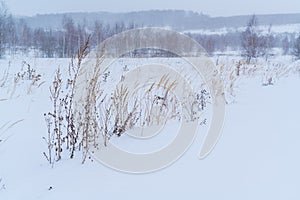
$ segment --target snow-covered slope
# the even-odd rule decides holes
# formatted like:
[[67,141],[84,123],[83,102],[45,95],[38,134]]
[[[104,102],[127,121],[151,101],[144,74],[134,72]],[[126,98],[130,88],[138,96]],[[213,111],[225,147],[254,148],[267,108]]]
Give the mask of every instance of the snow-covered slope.
[[[232,28],[227,28],[223,27],[225,28],[213,29],[203,29],[187,30],[183,32],[187,33],[191,33],[207,35],[224,35],[228,33],[242,32],[243,31],[247,28],[246,27]],[[277,34],[294,33],[298,34],[300,31],[300,25],[298,22],[297,24],[293,24],[277,25],[271,25],[271,33],[277,35]],[[260,25],[262,26],[258,26],[258,29],[264,34],[268,33],[269,26],[263,25],[265,26]]]

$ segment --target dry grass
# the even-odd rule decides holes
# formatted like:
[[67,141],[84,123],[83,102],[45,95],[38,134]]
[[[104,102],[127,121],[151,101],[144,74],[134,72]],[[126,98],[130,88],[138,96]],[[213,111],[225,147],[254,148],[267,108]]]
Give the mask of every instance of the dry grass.
[[135,94],[137,99],[138,99],[139,105],[138,104],[139,116],[138,125],[141,127],[156,125],[163,125],[170,119],[174,119],[177,117],[179,108],[179,103],[175,95],[172,91],[176,88],[177,84],[176,80],[171,80],[167,75],[163,75],[157,83],[152,83],[149,87],[145,86],[139,89]]
[[[249,73],[247,73],[247,69],[244,64],[247,64],[240,61],[236,62],[232,62],[222,63],[221,62],[216,66],[219,71],[220,74],[223,82],[226,102],[230,103],[234,102],[237,92],[238,92],[240,80],[242,76],[246,76],[244,75]],[[219,85],[216,83],[212,85]],[[215,89],[215,91],[220,91],[217,89]]]
[[[23,65],[20,71],[19,71],[14,75],[13,80],[12,87],[9,92],[10,94],[10,98],[12,98],[16,96],[16,92],[18,87],[21,85],[22,85],[26,84],[27,90],[26,94],[28,95],[32,94],[33,90],[38,88],[46,82],[44,81],[42,81],[42,76],[35,68],[31,67],[31,65],[24,61],[23,60]],[[8,78],[7,77],[6,82],[9,82]],[[9,75],[5,76],[8,77],[8,76]]]
[[8,66],[4,71],[2,78],[0,80],[0,89],[2,87],[3,88],[6,84],[8,82],[9,74],[9,67],[11,66]]
[[[57,70],[54,79],[50,88],[51,100],[53,104],[53,110],[44,115],[47,127],[47,137],[43,137],[47,144],[48,151],[43,153],[46,158],[53,167],[54,162],[58,161],[63,157],[62,152],[65,151],[70,158],[73,158],[76,151],[77,150],[85,149],[83,159],[85,161],[88,149],[88,143],[90,136],[89,132],[91,132],[91,120],[90,116],[92,111],[90,105],[93,105],[94,98],[94,87],[90,87],[89,95],[86,99],[85,111],[82,116],[82,123],[80,119],[76,119],[73,106],[73,100],[75,92],[75,86],[80,68],[83,61],[87,54],[89,38],[79,50],[75,62],[75,58],[72,58],[68,69],[69,75],[68,79],[63,79],[59,67]],[[90,86],[94,86],[94,80],[91,80]],[[65,92],[63,87],[64,83],[66,85]],[[94,76],[98,76],[97,72]],[[76,124],[77,121],[81,123]]]
[[0,145],[5,143],[9,138],[13,136],[13,134],[8,135],[6,134],[8,130],[9,130],[15,126],[25,120],[23,119],[17,121],[10,123],[12,122],[7,122],[0,127]]
[[257,61],[256,63],[249,64],[241,60],[221,61],[218,60],[217,67],[221,75],[224,84],[225,90],[225,94],[226,102],[229,103],[235,102],[236,96],[238,93],[240,84],[243,79],[251,79],[260,78],[260,81],[263,86],[273,85],[274,84],[281,79],[288,77],[293,74],[298,72],[297,67],[293,67],[293,65],[286,64],[282,64],[275,62],[268,61],[270,62],[261,61],[261,62]]
[[98,105],[98,113],[100,124],[100,129],[102,133],[104,140],[104,145],[107,146],[110,139],[114,135],[119,137],[128,130],[133,128],[137,122],[138,118],[138,113],[137,109],[138,107],[136,98],[132,106],[129,105],[130,101],[129,96],[129,92],[127,87],[121,84],[117,86],[115,90],[109,98],[103,98]]
[[[88,43],[83,46],[77,56],[77,62],[72,59],[69,69],[69,76],[68,80],[60,80],[58,71],[53,83],[53,87],[51,91],[54,106],[52,113],[48,113],[48,122],[46,118],[48,130],[48,136],[47,141],[49,152],[44,154],[51,163],[60,160],[62,156],[62,149],[67,150],[69,158],[73,158],[76,151],[82,151],[83,163],[88,158],[91,150],[100,146],[100,142],[104,142],[104,146],[109,145],[109,141],[113,136],[120,137],[127,131],[136,127],[146,127],[158,125],[165,125],[169,119],[174,119],[192,121],[199,119],[205,108],[210,102],[211,96],[218,96],[224,94],[219,94],[221,90],[219,81],[223,81],[225,88],[225,95],[227,103],[233,102],[238,91],[241,79],[256,77],[263,74],[268,69],[258,64],[254,65],[250,65],[241,61],[233,61],[224,63],[219,62],[217,66],[223,80],[212,80],[211,85],[213,94],[211,94],[201,85],[196,92],[185,94],[184,98],[180,103],[174,92],[178,85],[177,81],[171,79],[168,75],[164,75],[156,82],[145,85],[140,88],[133,88],[137,92],[130,91],[123,81],[125,80],[126,74],[122,74],[120,84],[116,86],[115,90],[109,94],[104,94],[104,89],[102,83],[107,81],[108,75],[105,69],[101,69],[101,64],[104,60],[100,52],[96,66],[91,66],[94,70],[88,79],[84,95],[80,102],[79,109],[75,111],[73,101],[76,84],[81,65],[87,55]],[[291,69],[284,65],[269,65],[273,69],[268,71],[269,73],[264,75],[269,84],[278,79],[287,76],[292,73]],[[62,86],[62,82],[66,83],[67,87],[65,96],[60,96]],[[55,154],[52,153],[54,148]]]

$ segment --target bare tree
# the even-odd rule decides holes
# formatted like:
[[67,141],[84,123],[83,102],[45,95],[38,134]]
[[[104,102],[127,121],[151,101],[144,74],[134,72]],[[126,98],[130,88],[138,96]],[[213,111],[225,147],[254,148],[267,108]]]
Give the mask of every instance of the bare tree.
[[262,43],[261,45],[262,40],[258,29],[258,20],[256,16],[254,14],[250,19],[244,32],[242,32],[241,37],[242,56],[246,57],[246,60],[249,64],[252,58],[256,58],[260,56],[262,52],[261,53],[262,49],[261,50]]
[[27,52],[30,47],[31,47],[33,38],[32,30],[27,24],[24,19],[21,19],[18,24],[19,42],[20,46],[23,47],[23,52]]
[[7,36],[7,18],[7,8],[4,2],[5,1],[0,1],[0,57],[2,57],[5,51],[5,47]]
[[286,35],[284,39],[283,39],[281,43],[282,43],[281,46],[282,46],[283,54],[286,55],[290,53],[290,42],[291,44],[289,37],[287,36]]
[[94,24],[93,30],[92,41],[91,41],[93,45],[97,45],[104,40],[105,36],[105,32],[104,27],[102,23],[100,21],[96,20]]
[[300,34],[295,41],[294,47],[293,50],[293,55],[297,58],[295,59],[300,59]]
[[266,61],[267,61],[272,52],[272,49],[274,45],[274,39],[273,35],[271,31],[272,25],[270,25],[268,29],[268,31],[266,35],[261,37],[260,38],[261,42],[260,40],[260,45],[262,53],[263,56],[264,54]]
[[76,36],[77,36],[73,19],[67,16],[64,16],[62,22],[63,27],[64,31],[63,38],[62,43],[63,41],[62,47],[63,45],[63,57],[69,57],[75,54],[76,53],[76,49],[75,44],[76,46],[78,41]]

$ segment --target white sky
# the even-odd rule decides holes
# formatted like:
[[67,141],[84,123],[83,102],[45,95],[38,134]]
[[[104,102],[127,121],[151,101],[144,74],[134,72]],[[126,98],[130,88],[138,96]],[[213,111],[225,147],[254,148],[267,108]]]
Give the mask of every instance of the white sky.
[[9,8],[10,12],[16,15],[29,15],[29,16],[37,14],[70,12],[82,12],[105,11],[120,12],[155,9],[180,9],[191,10],[214,16],[228,16],[250,14],[263,14],[286,13],[300,13],[300,0],[223,0],[4,0]]

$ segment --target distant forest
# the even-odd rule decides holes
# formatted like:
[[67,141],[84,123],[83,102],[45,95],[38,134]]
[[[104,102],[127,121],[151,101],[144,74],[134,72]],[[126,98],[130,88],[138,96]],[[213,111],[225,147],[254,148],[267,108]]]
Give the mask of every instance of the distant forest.
[[[40,57],[70,57],[76,53],[78,49],[90,35],[90,49],[107,38],[123,31],[140,27],[167,27],[177,31],[180,31],[192,37],[204,47],[209,54],[231,50],[238,51],[242,47],[241,38],[241,32],[237,31],[220,34],[189,33],[189,30],[204,29],[230,28],[247,27],[247,22],[252,16],[220,17],[210,17],[204,14],[190,11],[172,10],[165,10],[161,11],[157,10],[125,13],[110,13],[106,12],[88,13],[76,13],[58,14],[38,15],[31,17],[16,17],[11,15],[8,9],[3,2],[0,6],[0,58],[6,54],[15,54],[21,52],[25,54],[34,52],[35,56]],[[281,48],[284,54],[290,54],[297,37],[297,33],[273,34],[271,28],[268,38],[272,43],[272,47]],[[300,23],[300,14],[279,14],[277,15],[258,15],[257,18],[260,25],[279,25]]]

